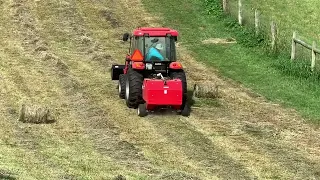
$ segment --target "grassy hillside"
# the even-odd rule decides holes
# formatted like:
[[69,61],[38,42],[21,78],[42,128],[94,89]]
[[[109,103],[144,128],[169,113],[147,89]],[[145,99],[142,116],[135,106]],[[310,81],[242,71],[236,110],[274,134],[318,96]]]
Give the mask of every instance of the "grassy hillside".
[[[180,42],[193,52],[198,59],[219,69],[220,73],[237,81],[265,96],[270,100],[281,103],[289,107],[293,107],[306,117],[312,118],[315,122],[319,120],[320,115],[318,99],[320,95],[318,74],[310,75],[308,70],[304,64],[291,64],[287,58],[282,56],[276,57],[268,55],[261,49],[254,44],[255,40],[248,39],[250,31],[246,31],[236,25],[234,25],[230,19],[225,20],[218,18],[213,15],[207,15],[205,4],[200,1],[175,1],[165,0],[163,4],[144,0],[147,6],[158,6],[156,14],[164,18],[166,25],[177,28],[181,32]],[[203,44],[202,41],[210,38],[235,38],[240,43],[234,44]],[[183,7],[178,7],[181,2]]]
[[[293,31],[297,31],[299,38],[305,41],[310,44],[315,40],[319,47],[320,41],[320,32],[318,28],[319,24],[320,24],[319,20],[320,16],[318,8],[320,4],[320,2],[316,0],[309,0],[294,1],[288,0],[281,1],[271,0],[262,1],[248,0],[243,0],[243,8],[244,22],[246,26],[254,27],[254,9],[258,9],[261,13],[260,17],[261,21],[261,29],[270,36],[270,22],[273,21],[277,23],[278,31],[278,45],[282,52],[284,52],[289,56],[291,49],[291,40]],[[310,50],[308,50],[299,45],[298,44],[297,53],[297,58],[302,59],[307,59],[310,63],[311,54]],[[235,18],[237,18],[238,2],[237,0],[229,0],[229,6],[230,14]],[[319,62],[317,64],[318,71],[320,67]]]
[[[281,35],[286,36],[289,40],[292,35],[292,31],[295,30],[300,34],[309,40],[315,40],[320,43],[320,32],[319,28],[320,22],[319,23],[320,16],[318,7],[320,6],[320,1],[314,0],[298,0],[300,1],[285,0],[281,1],[273,0],[258,1],[252,0],[243,0],[245,11],[251,12],[251,19],[254,15],[254,11],[251,9],[259,9],[261,12],[262,23],[267,24],[272,20],[273,20],[279,23],[279,26]],[[237,6],[237,0],[229,0],[230,4],[234,7]],[[231,8],[234,10],[237,8]],[[249,15],[249,13],[246,14]]]
[[[143,4],[138,0],[106,0],[102,1],[82,0],[61,0],[43,1],[21,0],[1,0],[0,5],[0,80],[0,179],[43,180],[50,179],[122,179],[120,175],[130,179],[264,179],[306,179],[319,178],[320,160],[319,130],[307,123],[295,112],[256,96],[252,91],[219,76],[214,69],[199,62],[199,59],[210,57],[212,52],[222,51],[211,57],[221,57],[221,62],[208,58],[208,62],[226,65],[226,74],[233,75],[228,69],[232,68],[235,59],[226,58],[230,50],[243,51],[239,59],[246,56],[243,61],[256,57],[240,45],[205,45],[195,46],[191,43],[200,44],[199,39],[206,39],[217,33],[228,37],[233,35],[219,28],[221,24],[202,14],[202,6],[196,1],[164,1],[168,4]],[[144,118],[139,118],[134,109],[128,109],[123,100],[118,98],[116,82],[111,81],[109,67],[114,63],[123,63],[129,45],[120,41],[123,33],[130,31],[138,26],[162,26],[162,17],[156,18],[144,9],[150,9],[150,5],[157,5],[159,12],[167,12],[167,18],[175,17],[173,27],[177,27],[182,33],[182,42],[190,41],[179,45],[178,52],[187,71],[189,90],[196,81],[217,82],[221,85],[219,89],[220,98],[203,103],[199,99],[192,108],[191,116],[187,118],[169,113],[156,113]],[[17,122],[20,105],[24,103],[48,106],[55,114],[57,121],[52,124],[36,124]],[[202,56],[187,49],[188,45],[194,46],[192,50],[201,47]],[[199,28],[200,35],[193,36],[192,28]],[[181,4],[191,12],[181,11]],[[238,70],[233,74],[248,75]],[[238,63],[239,68],[246,68],[242,63]],[[252,62],[251,69],[257,65]],[[188,25],[190,21],[197,23]]]

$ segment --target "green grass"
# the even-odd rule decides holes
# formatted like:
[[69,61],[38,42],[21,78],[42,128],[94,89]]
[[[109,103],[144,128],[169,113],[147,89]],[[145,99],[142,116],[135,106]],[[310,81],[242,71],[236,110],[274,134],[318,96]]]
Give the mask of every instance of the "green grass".
[[[248,38],[250,31],[238,26],[229,18],[224,19],[214,15],[208,15],[203,3],[199,0],[164,0],[160,2],[148,0],[142,0],[146,7],[158,7],[153,9],[148,12],[163,17],[165,25],[176,29],[180,32],[179,41],[187,47],[195,56],[197,60],[206,62],[209,65],[218,68],[223,75],[234,80],[242,83],[246,86],[263,95],[268,99],[296,109],[306,118],[310,118],[316,123],[319,119],[320,111],[318,111],[320,105],[317,100],[320,94],[318,77],[317,73],[311,76],[305,63],[290,63],[288,59],[289,55],[285,56],[276,56],[270,55],[262,48],[258,46],[260,44],[252,44],[252,39]],[[241,43],[224,45],[220,44],[216,45],[207,45],[201,44],[201,41],[210,38],[228,38],[233,36]],[[204,28],[201,31],[200,27]]]
[[[316,0],[298,0],[300,1],[284,0],[280,1],[276,0],[254,1],[256,0],[243,0],[245,10],[253,17],[254,11],[251,9],[258,9],[262,12],[261,17],[264,24],[268,24],[272,19],[280,24],[280,29],[283,34],[289,35],[290,39],[293,30],[298,31],[301,35],[319,42],[320,40],[320,29],[318,28],[320,24],[319,20],[320,16],[318,8],[320,4],[320,1]],[[237,4],[237,0],[230,0],[230,2],[233,6]],[[247,16],[249,19],[249,15]]]
[[[318,20],[320,16],[319,12],[317,8],[320,4],[320,1],[314,0],[303,0],[297,1],[285,0],[281,1],[273,0],[258,1],[252,0],[244,0],[243,3],[243,13],[244,25],[254,27],[254,9],[258,9],[260,12],[260,19],[261,29],[270,37],[270,22],[273,21],[277,23],[278,31],[278,45],[281,50],[287,53],[291,52],[291,40],[293,31],[296,31],[298,34],[298,38],[301,39],[311,45],[312,41],[316,41],[318,45],[320,41],[320,30],[316,27],[319,27],[320,23]],[[311,54],[310,50],[306,49],[299,45],[298,54],[298,58],[311,60]],[[230,14],[232,17],[237,18],[238,2],[237,0],[229,0],[229,4]]]

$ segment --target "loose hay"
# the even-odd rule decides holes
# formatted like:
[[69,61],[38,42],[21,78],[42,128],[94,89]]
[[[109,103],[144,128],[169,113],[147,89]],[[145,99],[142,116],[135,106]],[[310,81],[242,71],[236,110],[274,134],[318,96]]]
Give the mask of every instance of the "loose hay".
[[215,84],[207,81],[205,82],[199,82],[194,85],[193,94],[193,98],[209,98],[213,99],[218,97],[218,85]]
[[43,124],[52,123],[56,121],[55,119],[48,108],[44,107],[36,106],[34,105],[29,107],[24,104],[21,107],[18,121],[25,123]]
[[211,39],[203,40],[202,43],[205,44],[230,44],[237,43],[235,39],[233,38],[228,38],[224,39],[220,38],[209,38]]

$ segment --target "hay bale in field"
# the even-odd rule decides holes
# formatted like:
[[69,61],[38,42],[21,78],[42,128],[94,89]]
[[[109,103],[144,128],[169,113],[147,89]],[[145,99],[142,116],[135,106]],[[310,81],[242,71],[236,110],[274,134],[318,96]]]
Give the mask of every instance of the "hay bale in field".
[[218,85],[214,84],[210,82],[199,82],[194,85],[193,94],[193,98],[209,98],[213,99],[218,97]]
[[24,104],[22,104],[20,111],[19,117],[18,121],[25,123],[44,124],[51,123],[55,122],[55,119],[48,108],[44,107],[36,106],[35,105],[31,106],[27,106]]

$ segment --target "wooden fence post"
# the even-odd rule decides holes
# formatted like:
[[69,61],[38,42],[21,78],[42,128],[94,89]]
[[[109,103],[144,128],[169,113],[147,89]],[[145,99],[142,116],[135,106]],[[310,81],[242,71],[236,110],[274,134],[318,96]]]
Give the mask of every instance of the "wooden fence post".
[[223,0],[223,10],[226,14],[228,11],[228,0]]
[[259,33],[260,19],[260,13],[256,8],[255,10],[255,25],[256,35],[260,34]]
[[291,60],[294,60],[295,59],[296,51],[296,44],[295,40],[297,36],[296,33],[296,31],[293,32],[292,43],[291,58]]
[[311,70],[314,71],[316,58],[316,52],[315,51],[316,47],[316,43],[317,42],[313,41],[312,48],[312,55],[311,66]]
[[271,37],[272,35],[271,40],[271,49],[273,50],[275,49],[277,38],[276,40],[277,36],[277,27],[275,22],[273,20],[271,23]]
[[238,20],[240,25],[244,24],[243,23],[242,10],[243,12],[242,7],[242,0],[238,0]]

